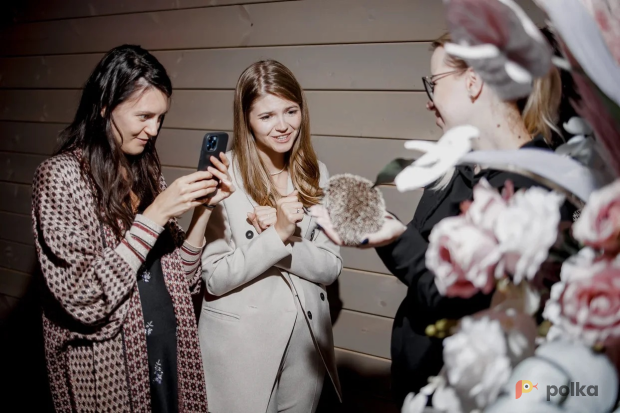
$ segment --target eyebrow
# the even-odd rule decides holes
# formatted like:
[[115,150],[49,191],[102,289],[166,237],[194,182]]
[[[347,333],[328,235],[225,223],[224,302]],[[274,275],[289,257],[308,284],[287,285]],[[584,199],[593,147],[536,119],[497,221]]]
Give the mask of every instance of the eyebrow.
[[[153,116],[157,115],[156,113],[147,111],[140,111],[136,114],[140,116],[143,115],[148,115]],[[160,115],[158,116],[163,116],[167,114],[167,111]]]
[[[274,113],[276,111],[267,111],[269,112],[264,112],[257,115],[259,117],[266,115],[270,115]],[[285,111],[287,111],[293,109],[299,109],[299,106],[297,105],[292,105],[294,106],[290,106],[286,108],[285,107]]]

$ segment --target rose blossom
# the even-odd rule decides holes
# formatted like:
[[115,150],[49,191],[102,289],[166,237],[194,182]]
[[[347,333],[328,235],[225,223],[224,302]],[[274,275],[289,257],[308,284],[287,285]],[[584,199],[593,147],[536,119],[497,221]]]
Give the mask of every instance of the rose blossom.
[[429,237],[429,244],[426,254],[426,267],[435,273],[435,282],[440,293],[446,296],[468,298],[481,291],[488,295],[493,289],[495,284],[494,277],[495,269],[500,256],[496,240],[492,235],[476,227],[463,216],[444,218],[433,229]]
[[511,373],[511,366],[505,336],[499,321],[491,320],[487,317],[476,319],[467,316],[462,320],[459,332],[445,339],[443,354],[449,383],[457,392],[465,395],[474,400],[479,409],[485,407],[496,399],[502,387],[508,379]]
[[576,239],[582,242],[586,245],[597,249],[601,249],[609,253],[618,253],[620,250],[620,180],[616,180],[615,182],[599,190],[592,193],[588,202],[581,212],[580,217],[573,227],[573,234]]
[[519,284],[525,276],[529,281],[534,277],[543,262],[547,259],[549,250],[557,240],[560,220],[560,208],[564,201],[564,197],[557,193],[548,191],[538,187],[533,187],[526,190],[518,191],[510,200],[507,208],[500,212],[495,223],[495,235],[500,245],[500,250],[503,256],[499,267],[513,275],[514,284]]
[[474,187],[473,194],[474,201],[468,207],[466,215],[469,220],[480,229],[487,231],[493,232],[498,216],[506,209],[508,205],[505,199],[499,194],[498,190],[491,186],[486,179],[481,179],[479,183]]
[[576,256],[570,258],[563,266],[561,275],[562,281],[554,285],[551,290],[551,296],[543,312],[543,317],[552,322],[553,326],[548,335],[549,341],[558,338],[571,338],[592,345],[598,342],[603,342],[607,339],[620,337],[620,260],[596,259],[593,251],[589,249],[584,249]]

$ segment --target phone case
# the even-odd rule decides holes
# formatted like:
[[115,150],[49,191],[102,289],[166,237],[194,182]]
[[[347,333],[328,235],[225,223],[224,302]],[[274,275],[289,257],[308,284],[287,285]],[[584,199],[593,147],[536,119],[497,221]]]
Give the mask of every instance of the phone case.
[[219,160],[219,152],[226,152],[228,141],[228,134],[225,132],[211,132],[206,134],[203,139],[198,166],[197,170],[201,171],[206,170],[210,166],[212,166],[210,159],[211,156],[216,156]]

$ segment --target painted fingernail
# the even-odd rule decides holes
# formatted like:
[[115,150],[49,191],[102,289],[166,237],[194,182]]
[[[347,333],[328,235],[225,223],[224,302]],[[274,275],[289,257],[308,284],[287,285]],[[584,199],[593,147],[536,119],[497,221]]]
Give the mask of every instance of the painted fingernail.
[[361,245],[367,245],[369,243],[369,239],[368,238],[364,239],[361,243]]

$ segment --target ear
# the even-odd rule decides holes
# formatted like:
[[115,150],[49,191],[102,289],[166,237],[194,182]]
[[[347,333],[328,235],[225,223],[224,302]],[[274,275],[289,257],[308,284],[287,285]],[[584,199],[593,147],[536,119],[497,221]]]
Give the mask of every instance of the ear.
[[107,108],[105,107],[103,107],[100,113],[101,117],[105,117],[106,111]]
[[465,74],[466,80],[466,87],[470,98],[474,103],[478,99],[483,89],[484,82],[480,76],[470,67],[467,70]]

